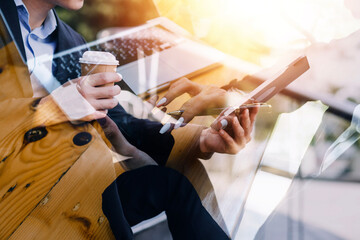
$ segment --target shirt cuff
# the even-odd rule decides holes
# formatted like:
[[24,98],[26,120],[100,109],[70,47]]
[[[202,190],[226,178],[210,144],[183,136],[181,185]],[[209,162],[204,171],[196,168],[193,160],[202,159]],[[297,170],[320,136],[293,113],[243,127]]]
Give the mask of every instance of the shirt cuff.
[[70,121],[80,120],[81,119],[96,112],[96,111],[92,106],[78,91],[75,84],[67,84],[66,86],[62,86],[54,90],[51,94],[54,100],[61,109],[66,115]]

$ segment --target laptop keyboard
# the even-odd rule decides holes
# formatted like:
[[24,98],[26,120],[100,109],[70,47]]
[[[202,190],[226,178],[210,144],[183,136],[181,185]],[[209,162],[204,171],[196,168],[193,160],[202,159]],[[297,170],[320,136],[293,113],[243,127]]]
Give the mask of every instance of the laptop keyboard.
[[182,39],[174,34],[164,29],[157,27],[152,27],[150,28],[144,29],[128,35],[123,37],[117,38],[104,43],[100,45],[94,46],[94,50],[91,46],[91,50],[107,51],[113,54],[119,62],[120,66],[138,60],[138,49],[142,50],[145,56],[149,56],[153,54],[154,50],[160,52],[173,46],[177,45]]
[[[154,26],[123,36],[109,40],[105,42],[97,44],[87,44],[91,51],[106,51],[113,54],[119,62],[119,67],[137,60],[138,58],[138,50],[142,50],[144,56],[151,56],[155,51],[159,52],[177,45],[184,39],[160,26]],[[69,78],[61,81],[72,79],[81,76],[79,59],[87,49],[83,48],[58,57],[53,62],[53,68],[58,66],[68,74]],[[63,76],[57,76],[57,78],[61,77]]]

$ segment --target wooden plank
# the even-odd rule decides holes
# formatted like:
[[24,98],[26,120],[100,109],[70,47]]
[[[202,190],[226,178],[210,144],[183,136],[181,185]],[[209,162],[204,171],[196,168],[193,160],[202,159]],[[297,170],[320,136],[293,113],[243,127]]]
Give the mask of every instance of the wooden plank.
[[91,145],[82,156],[71,168],[64,176],[58,184],[53,188],[13,234],[10,239],[112,239],[114,238],[108,222],[102,211],[101,205],[102,201],[101,195],[108,185],[112,183],[116,177],[112,155],[108,148],[98,135]]
[[[0,150],[2,154],[13,146],[13,152],[5,156],[0,165],[0,239],[7,238],[20,224],[44,197],[78,158],[91,144],[80,146],[73,145],[72,139],[78,132],[87,131],[97,134],[90,125],[82,127],[76,131],[70,124],[61,124],[47,128],[48,133],[46,137],[41,140],[23,145],[23,134],[14,134],[14,138],[9,137],[1,142],[1,146],[7,146],[9,148]],[[21,128],[17,130],[21,132]]]

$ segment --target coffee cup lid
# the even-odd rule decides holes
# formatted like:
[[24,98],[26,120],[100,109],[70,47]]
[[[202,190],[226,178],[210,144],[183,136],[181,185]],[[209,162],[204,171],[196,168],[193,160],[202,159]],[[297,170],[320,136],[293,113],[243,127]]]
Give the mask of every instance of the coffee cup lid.
[[85,51],[83,55],[79,60],[80,63],[91,64],[110,65],[119,65],[119,61],[117,61],[114,55],[108,52],[102,51]]

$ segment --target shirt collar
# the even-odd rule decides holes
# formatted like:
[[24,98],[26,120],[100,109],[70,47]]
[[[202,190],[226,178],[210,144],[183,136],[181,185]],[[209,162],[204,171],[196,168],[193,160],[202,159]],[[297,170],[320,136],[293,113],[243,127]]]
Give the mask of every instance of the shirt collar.
[[[36,36],[42,39],[46,38],[56,30],[57,24],[55,15],[53,11],[54,10],[50,10],[44,22],[41,26],[37,28],[32,31]],[[20,21],[22,22],[29,32],[31,32],[31,29],[29,23],[29,14],[27,9],[22,0],[14,0],[15,3],[17,7]]]

